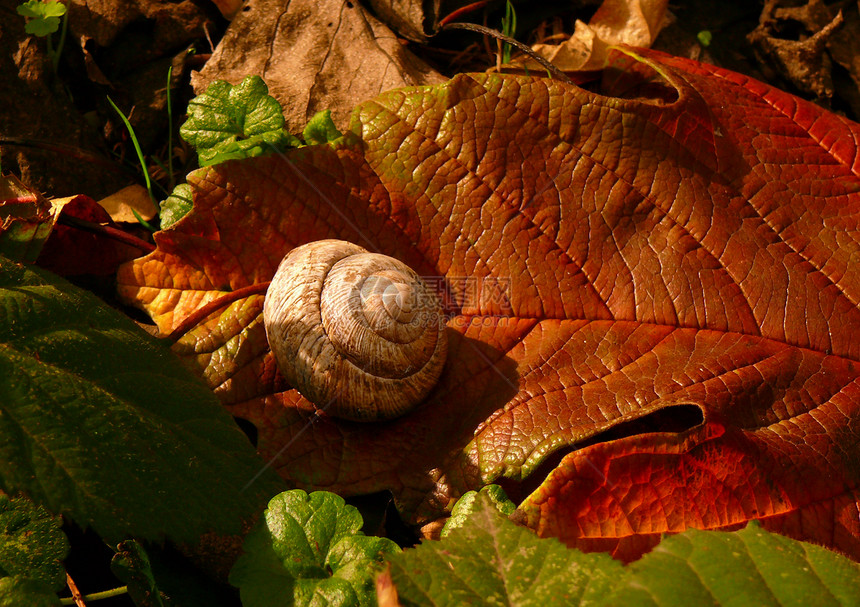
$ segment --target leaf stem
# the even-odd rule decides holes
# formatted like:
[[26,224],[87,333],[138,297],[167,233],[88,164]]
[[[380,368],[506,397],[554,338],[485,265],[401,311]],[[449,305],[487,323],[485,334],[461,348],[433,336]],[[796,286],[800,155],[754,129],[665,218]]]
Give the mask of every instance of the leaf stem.
[[67,215],[61,214],[58,220],[58,223],[81,230],[102,235],[113,240],[129,245],[147,253],[154,251],[157,248],[152,244],[128,233],[113,227],[100,224]]
[[[95,601],[110,598],[128,593],[128,586],[122,586],[112,589],[98,592],[86,595],[82,595],[80,598],[84,601]],[[59,602],[63,605],[75,605],[77,600],[73,597],[69,597],[67,598],[61,598]]]
[[67,8],[63,15],[60,38],[55,51],[51,56],[52,65],[54,73],[57,73],[60,57],[62,53],[66,39],[68,26],[68,18],[69,12]]
[[537,54],[528,46],[514,39],[504,35],[496,30],[479,25],[470,23],[455,22],[453,23],[447,23],[440,28],[441,30],[458,29],[476,32],[496,38],[513,46],[528,55],[558,79],[568,84],[575,85],[574,81],[567,76],[563,71],[542,57]]
[[80,606],[86,607],[82,596],[76,584],[70,574],[66,571],[66,583],[72,595],[73,596],[65,600],[70,601],[70,602],[66,604],[72,604]]
[[209,302],[197,309],[179,323],[168,336],[169,340],[175,343],[183,336],[193,328],[214,312],[238,300],[258,294],[265,294],[272,281],[266,281],[264,282],[255,284],[240,288],[230,292]]
[[445,27],[449,23],[459,18],[463,15],[485,7],[489,4],[489,0],[481,0],[459,8],[446,15],[438,24],[440,29]]

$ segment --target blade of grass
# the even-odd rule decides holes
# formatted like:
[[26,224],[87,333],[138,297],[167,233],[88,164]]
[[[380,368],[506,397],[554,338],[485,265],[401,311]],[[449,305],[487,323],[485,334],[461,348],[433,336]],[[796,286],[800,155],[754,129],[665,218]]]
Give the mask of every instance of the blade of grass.
[[172,65],[168,68],[166,92],[166,98],[168,118],[168,146],[167,169],[169,181],[168,191],[172,191],[175,186],[175,182],[173,169],[172,152],[172,143],[173,121],[171,95]]
[[157,205],[157,202],[153,194],[151,180],[146,166],[144,157],[138,140],[131,124],[124,114],[112,100],[108,95],[107,99],[109,103],[119,116],[123,122],[127,129],[131,138],[138,157],[145,180],[147,190],[153,203]]
[[[502,34],[514,39],[517,26],[516,13],[513,5],[510,0],[507,0],[506,5],[506,14],[502,21]],[[512,51],[512,46],[505,41],[502,46],[502,62],[506,64],[510,63]]]
[[66,39],[68,26],[68,16],[69,12],[67,9],[62,18],[61,32],[59,41],[55,53],[51,54],[52,67],[55,74],[57,73],[59,61],[63,50]]
[[156,228],[145,220],[142,217],[135,209],[131,209],[133,214],[140,225],[142,225],[146,229],[152,233],[156,232],[158,228]]

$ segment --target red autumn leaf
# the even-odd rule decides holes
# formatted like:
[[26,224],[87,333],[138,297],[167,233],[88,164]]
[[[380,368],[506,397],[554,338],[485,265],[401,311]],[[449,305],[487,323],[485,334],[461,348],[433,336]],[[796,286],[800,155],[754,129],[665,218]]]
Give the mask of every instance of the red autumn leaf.
[[435,390],[414,413],[384,424],[345,423],[318,413],[279,377],[267,347],[261,319],[262,295],[240,299],[187,334],[175,347],[199,369],[234,415],[250,419],[259,429],[259,449],[286,478],[301,486],[352,494],[391,489],[402,511],[416,521],[438,517],[463,491],[497,481],[523,502],[519,513],[531,526],[581,548],[611,550],[621,558],[633,558],[665,532],[727,528],[758,518],[766,528],[824,544],[860,559],[860,185],[859,126],[741,75],[650,51],[616,56],[601,95],[541,78],[462,74],[443,86],[390,92],[359,106],[342,144],[291,151],[287,156],[228,163],[194,173],[195,211],[172,229],[156,234],[157,251],[120,269],[118,286],[125,299],[147,309],[166,334],[197,308],[231,290],[269,280],[285,252],[308,241],[337,237],[398,258],[454,294],[447,366]]
[[[106,236],[67,225],[57,224],[53,228],[42,249],[37,260],[38,265],[62,276],[99,275],[105,276],[114,274],[120,264],[139,255],[140,251],[135,248],[123,245]],[[113,227],[115,225],[107,211],[94,200],[83,194],[64,199],[61,212],[65,217]]]
[[38,256],[45,241],[50,234],[61,208],[53,205],[37,191],[29,188],[14,176],[0,176],[0,254],[12,260],[33,263]]

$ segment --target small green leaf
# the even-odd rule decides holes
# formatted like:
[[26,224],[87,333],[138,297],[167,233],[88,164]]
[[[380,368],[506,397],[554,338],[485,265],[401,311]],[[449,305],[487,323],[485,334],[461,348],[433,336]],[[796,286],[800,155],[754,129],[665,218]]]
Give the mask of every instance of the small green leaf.
[[66,6],[56,0],[52,0],[46,3],[39,0],[28,0],[17,7],[18,14],[31,19],[25,26],[25,32],[42,37],[46,36],[57,31],[59,27],[61,17],[66,13]]
[[17,7],[18,14],[27,17],[35,18],[52,17],[62,17],[66,12],[66,6],[57,0],[49,0],[47,3],[40,0],[28,0]]
[[712,42],[713,38],[712,32],[708,30],[702,30],[697,33],[697,39],[703,47],[709,47]]
[[455,505],[441,533],[441,537],[445,537],[454,529],[462,527],[474,511],[479,503],[478,495],[484,495],[497,510],[505,516],[509,516],[515,511],[516,506],[507,496],[503,489],[497,485],[490,485],[482,488],[478,491],[469,491],[462,495]]
[[152,571],[149,559],[144,549],[138,542],[132,540],[119,543],[116,552],[111,561],[110,567],[113,574],[127,586],[129,595],[138,607],[166,607],[173,604],[167,599],[162,597]]
[[69,551],[69,542],[60,528],[61,518],[50,513],[26,499],[20,497],[12,499],[0,493],[0,576],[16,576],[39,582],[50,590],[56,591],[63,587],[65,582],[65,571],[62,564]]
[[35,19],[26,23],[25,28],[25,32],[40,37],[44,37],[56,32],[59,28],[60,21],[58,18],[50,17],[40,19]]
[[342,137],[342,134],[337,128],[331,118],[331,110],[325,110],[317,113],[313,116],[307,124],[303,132],[303,137],[307,145],[319,145],[332,142]]
[[230,583],[239,588],[244,607],[271,607],[277,605],[375,605],[375,573],[381,569],[383,556],[400,550],[390,539],[364,536],[360,529],[363,521],[357,510],[335,494],[320,491],[308,494],[300,490],[291,490],[280,494],[271,500],[261,520],[247,537],[243,546],[245,553],[237,562],[230,574]]
[[547,605],[627,605],[665,607],[695,605],[860,605],[860,565],[824,548],[764,531],[756,522],[737,532],[698,531],[693,529],[665,538],[653,551],[626,567],[602,553],[587,554],[566,547],[553,538],[539,539],[528,529],[517,526],[498,511],[489,494],[479,493],[471,500],[471,516],[439,542],[428,542],[388,558],[391,564],[391,577],[403,605],[434,605],[497,604],[540,607]]
[[624,567],[606,554],[585,554],[570,550],[554,538],[540,539],[530,530],[517,526],[499,511],[488,493],[478,493],[471,504],[471,515],[463,526],[452,529],[444,540],[424,542],[415,548],[390,557],[392,579],[402,605],[532,605],[542,607],[549,605],[592,605],[600,602],[624,572]]
[[192,189],[189,184],[185,183],[176,186],[173,191],[160,205],[160,214],[161,228],[165,229],[170,227],[190,212],[193,206],[192,193]]
[[60,600],[47,584],[20,576],[0,577],[0,607],[19,607],[23,606],[32,607],[57,607],[61,605]]
[[190,540],[209,530],[238,531],[243,519],[255,513],[281,483],[267,471],[250,485],[264,467],[252,447],[210,390],[184,366],[169,349],[94,296],[43,270],[21,266],[0,256],[0,487],[8,493],[22,492],[55,513],[68,514],[82,526],[91,526],[109,541],[133,535],[141,538]]
[[297,146],[300,142],[284,131],[284,119],[280,104],[268,94],[268,88],[259,76],[248,76],[236,87],[224,81],[214,81],[204,93],[191,100],[188,107],[189,118],[180,129],[181,136],[197,150],[201,167],[232,159],[252,157]]

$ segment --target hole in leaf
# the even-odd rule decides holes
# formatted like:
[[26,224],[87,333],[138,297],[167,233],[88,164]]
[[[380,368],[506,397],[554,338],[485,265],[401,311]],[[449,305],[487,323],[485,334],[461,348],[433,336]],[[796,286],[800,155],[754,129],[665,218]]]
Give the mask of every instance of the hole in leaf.
[[494,481],[503,488],[511,500],[518,504],[540,486],[547,477],[561,462],[564,457],[571,453],[593,445],[649,433],[682,433],[700,425],[705,421],[701,410],[697,405],[685,404],[662,408],[636,419],[628,420],[617,424],[574,445],[562,447],[548,455],[528,477],[521,481],[516,481],[509,479],[501,479]]
[[411,547],[418,543],[418,537],[414,529],[405,523],[398,512],[390,491],[382,491],[375,493],[346,497],[345,501],[359,510],[363,519],[362,531],[369,536],[387,537],[403,548]]
[[648,433],[682,433],[704,423],[704,418],[700,407],[690,404],[683,404],[662,408],[639,418],[622,422],[577,444],[575,448],[579,449],[599,443],[606,442]]
[[255,448],[257,447],[258,433],[257,427],[251,422],[243,418],[233,417],[235,422],[248,438],[251,443]]

